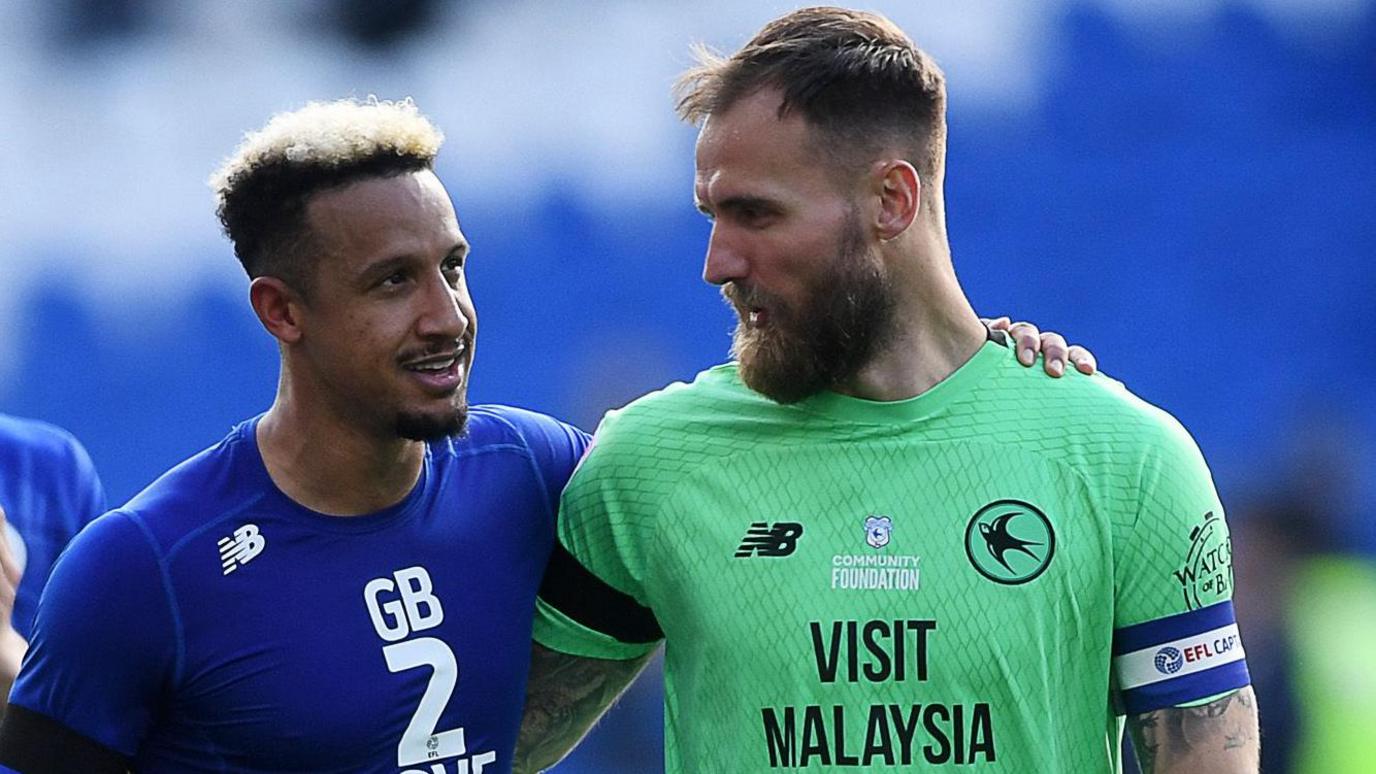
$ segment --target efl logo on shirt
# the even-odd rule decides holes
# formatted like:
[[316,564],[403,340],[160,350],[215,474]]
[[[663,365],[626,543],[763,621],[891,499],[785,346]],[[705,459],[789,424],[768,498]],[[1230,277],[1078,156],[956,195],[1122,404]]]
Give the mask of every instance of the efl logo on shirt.
[[750,526],[735,553],[735,558],[742,558],[754,555],[764,557],[785,557],[790,555],[796,550],[797,542],[804,532],[803,524],[791,522],[776,522],[772,526],[766,522],[754,522]]
[[265,547],[266,541],[255,524],[245,524],[236,529],[230,537],[221,538],[218,543],[223,575],[227,575],[259,555]]

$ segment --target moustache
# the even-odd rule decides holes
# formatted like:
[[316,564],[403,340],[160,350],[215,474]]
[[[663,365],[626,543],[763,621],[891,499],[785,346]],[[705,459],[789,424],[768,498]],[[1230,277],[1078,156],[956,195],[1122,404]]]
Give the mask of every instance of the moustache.
[[776,306],[777,304],[771,295],[750,287],[742,286],[734,282],[730,282],[722,286],[721,293],[726,301],[739,309],[762,308],[768,306]]
[[409,349],[398,355],[397,362],[404,363],[440,356],[451,356],[460,360],[471,350],[474,340],[474,336],[468,335],[460,339],[444,340],[431,343],[425,346]]

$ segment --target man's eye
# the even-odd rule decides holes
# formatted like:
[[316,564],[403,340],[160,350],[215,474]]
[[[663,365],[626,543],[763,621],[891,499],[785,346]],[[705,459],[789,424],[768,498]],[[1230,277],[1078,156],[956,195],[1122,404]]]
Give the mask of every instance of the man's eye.
[[398,271],[387,276],[380,282],[380,286],[385,287],[394,287],[404,283],[407,279],[406,272]]
[[741,222],[748,225],[758,226],[768,222],[774,214],[762,208],[748,207],[741,210],[739,214]]

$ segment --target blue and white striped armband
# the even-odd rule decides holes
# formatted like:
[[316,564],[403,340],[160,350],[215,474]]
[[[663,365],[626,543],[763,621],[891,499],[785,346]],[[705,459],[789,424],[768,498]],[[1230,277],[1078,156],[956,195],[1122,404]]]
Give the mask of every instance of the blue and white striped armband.
[[1180,705],[1247,686],[1250,679],[1231,601],[1225,601],[1202,608],[1118,629],[1114,633],[1112,666],[1124,708],[1129,715]]

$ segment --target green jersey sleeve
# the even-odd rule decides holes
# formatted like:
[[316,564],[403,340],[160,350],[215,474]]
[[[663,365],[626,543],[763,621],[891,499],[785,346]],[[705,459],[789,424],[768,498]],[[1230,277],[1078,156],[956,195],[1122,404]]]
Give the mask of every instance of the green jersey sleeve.
[[1115,526],[1115,592],[1113,676],[1125,712],[1132,714],[1189,703],[1248,685],[1249,677],[1231,603],[1233,581],[1229,530],[1209,470],[1195,442],[1176,420],[1154,408],[1160,419],[1147,434],[1134,468],[1123,478],[1136,481],[1133,494]]
[[612,411],[598,429],[590,449],[561,497],[557,530],[558,538],[537,602],[534,638],[545,647],[574,655],[610,659],[632,659],[652,650],[663,636],[647,601],[646,581],[650,566],[655,516],[664,480],[652,475],[633,434],[619,432],[619,415]]

